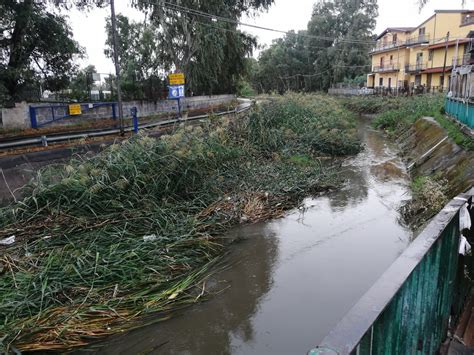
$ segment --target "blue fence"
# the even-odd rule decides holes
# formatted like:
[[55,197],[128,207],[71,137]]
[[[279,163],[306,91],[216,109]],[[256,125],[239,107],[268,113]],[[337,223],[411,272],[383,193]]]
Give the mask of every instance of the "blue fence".
[[474,104],[468,102],[463,100],[452,98],[447,98],[445,105],[445,111],[451,116],[455,118],[459,121],[474,130]]
[[[81,117],[81,115],[70,115],[69,110],[69,104],[56,104],[52,105],[46,105],[30,106],[29,108],[31,127],[34,128],[39,128],[44,126],[64,119]],[[91,113],[95,110],[102,107],[111,107],[112,111],[111,114],[113,119],[116,119],[117,115],[116,102],[100,102],[98,103],[88,103],[80,104],[82,114],[86,114]]]

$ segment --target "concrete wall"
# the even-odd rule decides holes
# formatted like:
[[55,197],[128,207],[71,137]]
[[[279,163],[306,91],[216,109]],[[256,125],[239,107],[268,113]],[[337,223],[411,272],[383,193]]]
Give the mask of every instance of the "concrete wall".
[[7,129],[18,129],[30,127],[29,112],[29,106],[25,101],[20,103],[16,103],[14,108],[1,108],[1,116],[2,128]]
[[[176,100],[161,100],[156,102],[140,101],[129,101],[123,102],[123,111],[125,117],[130,117],[130,108],[137,107],[139,117],[145,117],[165,113],[177,112],[178,106]],[[29,103],[22,103],[11,109],[2,108],[3,128],[30,128]],[[203,109],[209,107],[229,103],[236,97],[233,95],[218,95],[216,96],[200,96],[185,98],[181,100],[181,105],[183,110]],[[35,103],[30,106],[39,107],[36,111],[36,118],[39,125],[51,120],[53,110],[55,117],[60,117],[67,114],[68,107],[64,105],[60,105]],[[90,119],[108,119],[112,118],[112,106],[102,106],[87,111],[83,110],[84,114],[58,121],[61,124],[75,123]],[[118,108],[116,111],[118,117]],[[54,105],[54,108],[49,107]]]

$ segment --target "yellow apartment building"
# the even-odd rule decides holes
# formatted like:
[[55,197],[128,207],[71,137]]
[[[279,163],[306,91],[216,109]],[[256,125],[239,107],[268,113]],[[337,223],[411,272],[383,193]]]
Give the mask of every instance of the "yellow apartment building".
[[436,10],[434,14],[416,27],[391,27],[382,32],[377,38],[375,47],[370,51],[372,69],[367,78],[367,86],[373,88],[412,88],[422,86],[447,89],[449,82],[448,77],[454,67],[474,63],[474,56],[470,56],[474,49],[470,38],[474,36],[474,10]]

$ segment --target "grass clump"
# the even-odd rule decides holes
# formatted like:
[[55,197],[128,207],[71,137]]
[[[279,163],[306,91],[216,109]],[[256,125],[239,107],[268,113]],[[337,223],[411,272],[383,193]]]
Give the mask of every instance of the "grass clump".
[[15,234],[17,241],[12,247],[0,250],[0,348],[7,353],[13,347],[22,351],[64,349],[84,345],[92,339],[139,326],[147,314],[169,311],[198,300],[205,294],[203,283],[219,258],[225,251],[227,243],[220,236],[234,223],[258,221],[280,216],[286,209],[296,206],[304,197],[334,185],[335,178],[331,171],[322,167],[317,157],[358,153],[360,146],[355,134],[353,117],[331,98],[314,95],[286,95],[260,107],[244,119],[233,121],[227,119],[211,120],[201,126],[180,126],[174,134],[155,139],[145,136],[139,136],[111,146],[93,158],[72,160],[69,164],[44,169],[28,187],[27,199],[0,210],[0,239]]
[[410,201],[401,208],[401,214],[403,219],[406,224],[410,225],[415,229],[420,227],[435,215],[449,202],[448,193],[448,185],[446,180],[436,176],[418,176],[412,181],[411,186],[413,197]]

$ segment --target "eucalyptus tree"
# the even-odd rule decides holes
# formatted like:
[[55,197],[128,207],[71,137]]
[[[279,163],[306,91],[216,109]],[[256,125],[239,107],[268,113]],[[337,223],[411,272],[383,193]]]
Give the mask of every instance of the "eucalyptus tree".
[[275,0],[170,0],[166,1],[154,0],[136,0],[136,6],[149,14],[150,20],[158,30],[156,39],[160,45],[163,71],[178,70],[185,72],[187,79],[187,83],[194,92],[207,93],[229,92],[234,89],[245,67],[245,57],[251,54],[256,44],[255,38],[239,30],[237,22],[244,13],[250,14],[268,8]]
[[322,89],[326,89],[333,83],[341,82],[345,79],[357,77],[367,72],[370,65],[370,60],[368,54],[373,44],[373,32],[375,28],[378,11],[377,0],[335,0],[330,2],[320,2],[315,4],[311,19],[308,24],[308,32],[310,36],[308,44],[314,58],[314,71],[320,73],[319,85]]
[[[160,44],[157,40],[158,35],[158,30],[155,25],[142,22],[131,21],[128,17],[118,14],[117,16],[118,50],[118,55],[121,72],[121,86],[125,98],[132,99],[156,99],[160,96],[164,85],[162,64],[163,62],[161,55]],[[104,51],[107,57],[113,59],[113,42],[111,22],[109,17],[106,23],[107,38]]]

